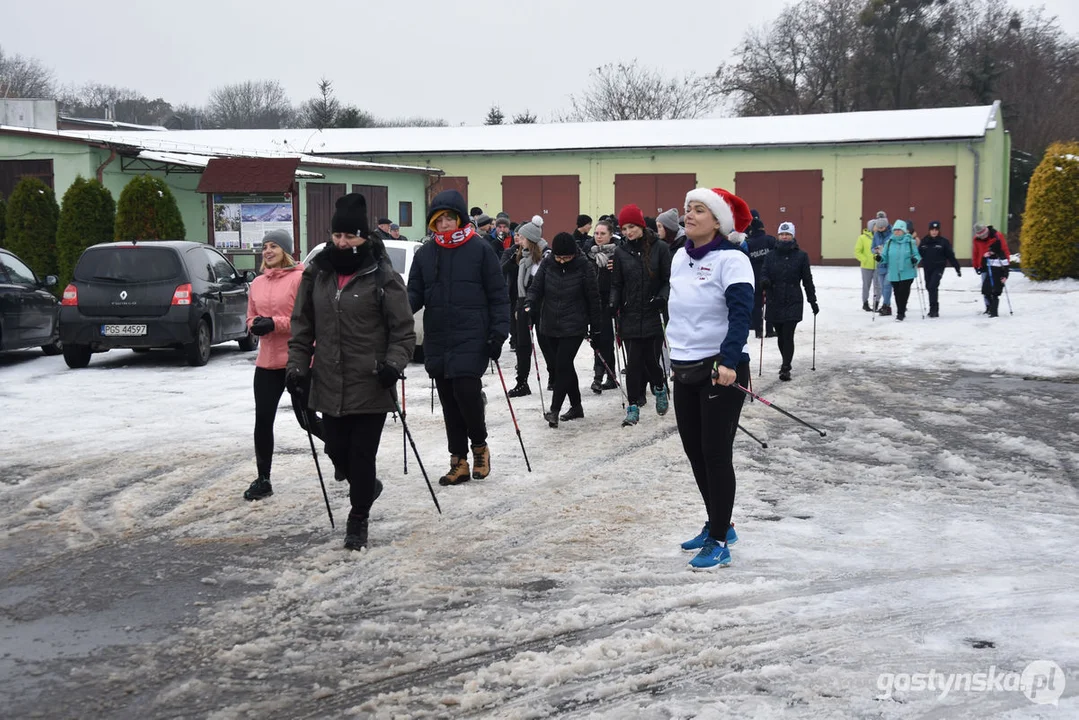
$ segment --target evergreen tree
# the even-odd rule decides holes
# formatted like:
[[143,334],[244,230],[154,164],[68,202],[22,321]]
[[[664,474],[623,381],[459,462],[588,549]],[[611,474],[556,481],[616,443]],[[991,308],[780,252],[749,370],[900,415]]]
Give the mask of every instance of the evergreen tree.
[[1028,191],[1021,236],[1021,265],[1024,273],[1033,280],[1052,280],[1064,278],[1079,278],[1079,141],[1051,145],[1032,176]]
[[64,194],[57,229],[56,246],[59,274],[59,286],[62,290],[71,280],[75,266],[84,249],[93,245],[112,241],[115,228],[116,207],[111,192],[95,179],[87,180],[79,176]]
[[19,181],[7,203],[5,247],[31,267],[41,280],[48,274],[57,274],[56,236],[59,211],[53,190],[38,178],[26,177]]
[[484,124],[487,125],[501,125],[504,121],[504,115],[498,105],[493,105],[490,109],[485,119]]
[[524,112],[514,115],[512,121],[513,124],[535,124],[538,120],[537,116],[526,109]]
[[132,179],[121,192],[116,211],[115,232],[115,240],[120,241],[165,239],[176,240],[185,239],[185,230],[183,220],[174,197],[167,185],[160,179],[145,174]]

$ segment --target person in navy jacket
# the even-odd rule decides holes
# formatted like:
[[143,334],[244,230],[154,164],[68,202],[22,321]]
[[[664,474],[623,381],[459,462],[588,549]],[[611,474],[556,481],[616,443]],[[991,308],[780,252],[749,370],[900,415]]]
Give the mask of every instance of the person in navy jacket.
[[733,384],[748,386],[750,373],[747,343],[754,303],[754,275],[750,260],[742,247],[751,219],[750,208],[741,198],[721,188],[699,188],[687,193],[685,207],[686,244],[672,260],[669,301],[670,320],[667,330],[673,377],[674,406],[679,433],[707,512],[707,521],[699,535],[682,544],[682,550],[699,551],[689,564],[692,569],[707,570],[731,564],[729,545],[737,540],[731,521],[736,487],[733,459],[733,443],[745,395]]

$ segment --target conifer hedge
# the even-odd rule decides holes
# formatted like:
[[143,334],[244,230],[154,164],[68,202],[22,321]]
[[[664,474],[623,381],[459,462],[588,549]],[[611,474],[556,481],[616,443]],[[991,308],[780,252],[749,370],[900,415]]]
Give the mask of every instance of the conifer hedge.
[[147,240],[161,239],[170,240],[185,240],[185,227],[174,196],[168,186],[160,179],[146,175],[133,178],[122,190],[117,206],[114,237],[116,241]]
[[64,194],[58,224],[56,244],[59,272],[59,288],[64,288],[71,280],[74,268],[83,251],[92,245],[112,241],[115,230],[116,206],[110,191],[95,179],[87,180],[79,175]]
[[56,236],[59,211],[53,190],[38,178],[26,177],[19,181],[8,200],[5,216],[6,222],[4,243],[6,248],[31,267],[42,281],[49,274],[58,274],[56,247]]
[[1079,278],[1079,142],[1051,144],[1033,175],[1029,185],[1021,235],[1021,266],[1026,276],[1039,281],[1066,278]]

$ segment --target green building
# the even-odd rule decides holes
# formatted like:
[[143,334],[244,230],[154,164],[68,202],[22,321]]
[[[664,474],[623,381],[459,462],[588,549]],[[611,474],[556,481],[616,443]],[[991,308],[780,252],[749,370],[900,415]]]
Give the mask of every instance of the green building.
[[[862,226],[881,209],[892,219],[906,219],[922,234],[930,221],[940,220],[944,235],[953,240],[958,257],[970,258],[972,225],[977,222],[1007,227],[1010,139],[1002,124],[999,103],[985,106],[777,117],[496,126],[303,130],[217,130],[154,132],[61,132],[100,142],[105,135],[148,152],[205,155],[221,152],[273,155],[288,153],[303,159],[297,170],[319,173],[323,177],[300,179],[299,216],[310,218],[307,207],[324,207],[349,184],[387,187],[386,215],[415,240],[422,234],[425,203],[440,189],[457,188],[469,203],[492,215],[503,209],[519,222],[538,214],[545,218],[544,235],[573,230],[580,212],[595,218],[633,202],[651,217],[671,207],[681,208],[687,191],[696,187],[723,187],[736,192],[758,210],[773,235],[780,221],[795,222],[799,243],[818,263],[853,264],[853,246]],[[185,218],[207,215],[207,201],[194,195],[186,199]],[[322,165],[334,159],[378,164],[344,169]],[[98,149],[90,160],[78,161],[90,173],[109,153]],[[10,147],[0,131],[0,167],[7,152],[26,152],[27,146]]]

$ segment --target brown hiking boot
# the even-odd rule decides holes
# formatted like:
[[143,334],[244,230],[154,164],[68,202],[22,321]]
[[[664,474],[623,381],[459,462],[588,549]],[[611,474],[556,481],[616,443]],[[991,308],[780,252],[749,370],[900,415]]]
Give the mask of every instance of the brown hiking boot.
[[470,470],[468,460],[452,454],[450,471],[439,479],[439,485],[456,485],[470,480]]
[[478,445],[472,445],[473,459],[473,466],[472,479],[484,479],[490,474],[490,454],[488,444]]

